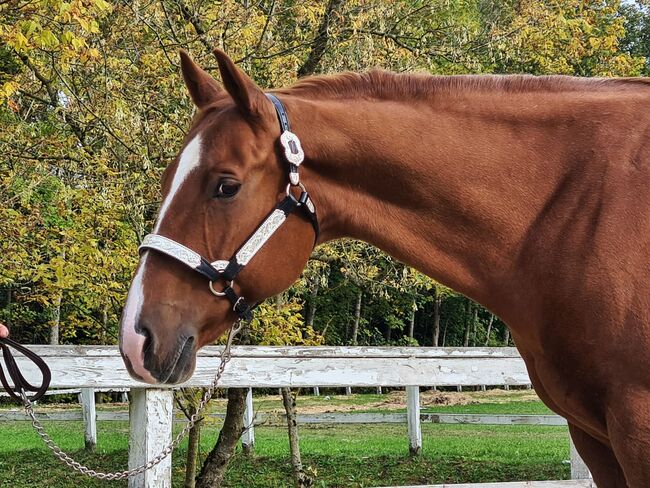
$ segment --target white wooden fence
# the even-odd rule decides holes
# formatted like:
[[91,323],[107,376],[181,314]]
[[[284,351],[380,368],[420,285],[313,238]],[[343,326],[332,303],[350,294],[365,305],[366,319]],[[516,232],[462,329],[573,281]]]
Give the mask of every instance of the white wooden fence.
[[[421,438],[418,385],[454,386],[493,385],[530,385],[523,361],[514,348],[312,347],[276,347],[242,346],[233,348],[232,359],[222,376],[221,387],[311,387],[316,384],[325,387],[359,386],[363,387],[396,386],[407,387],[407,412],[410,448],[414,453],[421,449]],[[130,409],[130,437],[129,468],[144,463],[171,441],[173,417],[173,391],[168,388],[150,388],[130,378],[115,346],[30,346],[44,358],[52,370],[52,388],[130,388],[132,393]],[[200,352],[195,375],[182,386],[204,387],[210,384],[219,361],[221,346],[206,347]],[[129,488],[171,487],[171,458],[167,459],[151,470],[129,480]],[[529,483],[518,486],[541,487],[591,486],[589,481],[563,482]],[[30,382],[38,382],[38,372],[30,362],[19,358],[18,363]],[[87,411],[86,416],[93,416],[93,411]],[[244,439],[250,444],[254,439]]]

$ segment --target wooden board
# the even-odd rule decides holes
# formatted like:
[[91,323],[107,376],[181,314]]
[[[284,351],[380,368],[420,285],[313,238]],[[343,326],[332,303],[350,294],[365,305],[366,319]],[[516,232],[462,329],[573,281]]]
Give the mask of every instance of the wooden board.
[[[530,383],[523,361],[514,348],[443,348],[371,347],[269,347],[246,346],[233,348],[233,358],[226,368],[220,385],[226,387],[311,387],[316,384],[322,387],[351,386],[418,386],[433,385],[444,386],[467,385],[526,385]],[[52,370],[52,388],[108,387],[119,388],[142,387],[143,383],[130,379],[116,346],[29,346],[43,357]],[[200,352],[195,373],[191,379],[181,386],[206,386],[210,384],[217,367],[221,346],[210,346]],[[18,358],[19,365],[30,382],[38,382],[38,372],[29,361]]]
[[[567,426],[566,420],[560,416],[550,415],[458,414],[420,413],[420,421],[426,423],[451,424],[507,425]],[[340,413],[297,414],[297,420],[299,424],[372,424],[395,423],[405,424],[407,420],[407,413]],[[37,419],[48,421],[83,421],[82,411],[78,410],[63,410],[57,411],[37,409]],[[285,424],[284,414],[269,414],[262,412],[257,412],[254,417],[254,424]],[[96,419],[100,421],[128,421],[128,411],[97,411]],[[0,421],[28,421],[29,419],[23,410],[13,410],[0,410]],[[176,410],[174,420],[185,422],[185,416],[180,412]],[[224,414],[214,413],[207,416],[214,418],[225,418]]]

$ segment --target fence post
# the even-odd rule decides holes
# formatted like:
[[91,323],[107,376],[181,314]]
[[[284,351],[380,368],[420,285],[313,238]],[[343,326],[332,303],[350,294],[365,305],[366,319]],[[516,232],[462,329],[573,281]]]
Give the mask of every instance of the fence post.
[[[129,450],[129,469],[142,465],[154,457],[171,442],[172,436],[173,406],[173,389],[151,389],[133,388],[132,393],[132,400],[129,406],[130,429]],[[153,468],[139,475],[129,478],[128,488],[171,488],[171,455]]]
[[317,387],[313,387],[313,392],[314,396],[320,396],[320,394],[319,387],[315,386]]
[[244,413],[244,431],[242,435],[242,443],[243,451],[248,454],[252,452],[254,448],[255,439],[254,432],[254,414],[253,405],[252,388],[248,388],[246,399],[246,407]]
[[420,454],[422,446],[422,440],[420,418],[420,409],[419,386],[406,386],[407,400],[407,415],[408,425],[409,447],[409,452],[412,456],[416,456]]
[[94,451],[96,447],[97,441],[96,416],[95,399],[94,389],[90,388],[80,388],[80,398],[81,402],[85,433],[84,438],[86,450]]
[[570,447],[571,478],[572,480],[581,479],[592,479],[592,476],[587,466],[577,451],[571,437],[569,435]]

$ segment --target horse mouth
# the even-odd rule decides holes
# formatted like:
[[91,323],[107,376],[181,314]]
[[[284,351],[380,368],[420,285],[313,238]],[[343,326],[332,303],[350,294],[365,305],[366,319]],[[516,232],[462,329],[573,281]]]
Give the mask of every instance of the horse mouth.
[[182,348],[177,353],[169,368],[167,368],[159,373],[158,375],[154,375],[159,382],[163,384],[176,384],[186,381],[194,371],[195,365],[194,337],[189,337],[185,342]]

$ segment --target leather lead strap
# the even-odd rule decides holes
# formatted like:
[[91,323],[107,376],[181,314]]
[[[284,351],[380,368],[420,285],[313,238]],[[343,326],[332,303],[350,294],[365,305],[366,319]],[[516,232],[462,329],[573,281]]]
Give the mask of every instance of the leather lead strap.
[[[10,385],[1,364],[0,365],[0,382],[9,396],[21,402],[23,401],[22,392],[34,392],[34,395],[29,399],[33,402],[41,398],[46,392],[49,386],[51,379],[51,373],[49,368],[42,358],[22,345],[8,338],[0,338],[0,345],[7,373],[13,382],[13,386]],[[29,383],[21,373],[10,349],[10,347],[16,350],[33,362],[40,371],[42,375],[42,381],[40,386],[35,386]]]

